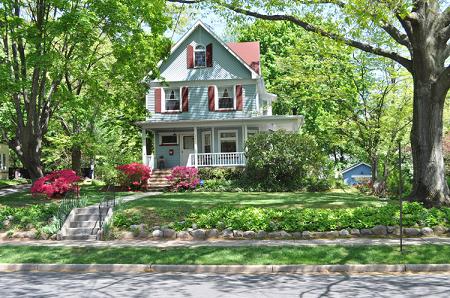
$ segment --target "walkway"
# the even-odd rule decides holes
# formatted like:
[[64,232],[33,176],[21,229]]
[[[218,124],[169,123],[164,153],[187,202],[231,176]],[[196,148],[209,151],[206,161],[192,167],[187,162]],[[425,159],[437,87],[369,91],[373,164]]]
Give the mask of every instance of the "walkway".
[[[201,241],[184,241],[176,240],[166,241],[144,240],[124,240],[102,241],[93,240],[89,241],[85,241],[67,240],[63,241],[41,240],[22,241],[20,240],[8,240],[0,241],[0,246],[10,245],[23,246],[29,246],[82,247],[152,247],[160,248],[181,247],[198,247],[202,246],[217,247],[255,246],[310,246],[333,245],[350,246],[395,245],[399,245],[399,240],[395,239],[355,238],[350,239],[335,239],[295,240],[223,240]],[[450,238],[438,237],[432,237],[428,238],[410,238],[404,239],[404,245],[410,245],[436,244],[445,245],[450,245]]]
[[30,189],[31,185],[32,184],[22,184],[20,185],[14,185],[10,186],[0,189],[0,197],[3,196],[5,196],[14,193],[21,192],[21,191]]

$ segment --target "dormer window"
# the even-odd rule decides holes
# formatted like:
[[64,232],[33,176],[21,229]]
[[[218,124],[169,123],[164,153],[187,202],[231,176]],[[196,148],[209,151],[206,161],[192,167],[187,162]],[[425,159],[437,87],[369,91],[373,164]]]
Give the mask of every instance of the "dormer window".
[[194,67],[199,68],[206,67],[206,47],[203,45],[198,45],[195,47],[194,54]]
[[234,88],[232,87],[219,87],[218,90],[218,109],[234,109],[235,107],[235,100],[234,91],[233,93]]

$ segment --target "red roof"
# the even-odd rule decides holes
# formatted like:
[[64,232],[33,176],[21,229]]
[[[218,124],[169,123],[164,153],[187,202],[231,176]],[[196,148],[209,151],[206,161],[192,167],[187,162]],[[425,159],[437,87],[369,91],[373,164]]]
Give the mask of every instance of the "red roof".
[[234,52],[248,65],[257,73],[259,74],[260,66],[260,47],[259,42],[240,42],[236,43],[227,43],[227,46]]

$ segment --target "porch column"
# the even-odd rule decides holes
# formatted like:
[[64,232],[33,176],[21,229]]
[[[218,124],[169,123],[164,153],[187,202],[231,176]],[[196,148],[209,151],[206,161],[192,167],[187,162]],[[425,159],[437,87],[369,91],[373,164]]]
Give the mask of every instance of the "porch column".
[[244,126],[243,124],[243,135],[242,139],[243,141],[242,148],[243,150],[241,151],[245,151],[245,142],[247,141],[248,133],[248,127],[246,123]]
[[195,168],[198,168],[198,133],[197,128],[198,127],[194,126],[194,153],[195,159],[194,164]]
[[[142,162],[144,165],[148,165],[147,153],[146,142],[147,134],[145,128],[142,128]],[[151,166],[150,164],[149,166]]]

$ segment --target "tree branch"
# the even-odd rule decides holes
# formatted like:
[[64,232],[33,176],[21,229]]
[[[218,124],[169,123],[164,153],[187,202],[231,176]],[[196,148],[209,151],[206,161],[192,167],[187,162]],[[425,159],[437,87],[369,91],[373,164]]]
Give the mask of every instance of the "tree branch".
[[389,24],[385,24],[381,26],[383,30],[389,34],[394,40],[400,44],[405,46],[409,49],[411,49],[411,45],[408,38],[407,34],[403,33],[394,26],[395,25]]
[[[280,21],[288,21],[293,23],[307,31],[315,33],[333,40],[342,42],[345,44],[369,53],[389,58],[399,63],[411,72],[412,70],[412,61],[394,52],[392,52],[366,43],[355,40],[333,33],[324,30],[316,26],[306,22],[292,15],[269,15],[237,7],[227,3],[219,3],[220,5],[229,9],[237,13],[265,20]],[[174,2],[191,4],[196,3],[203,2],[203,0],[167,0],[170,2]]]

